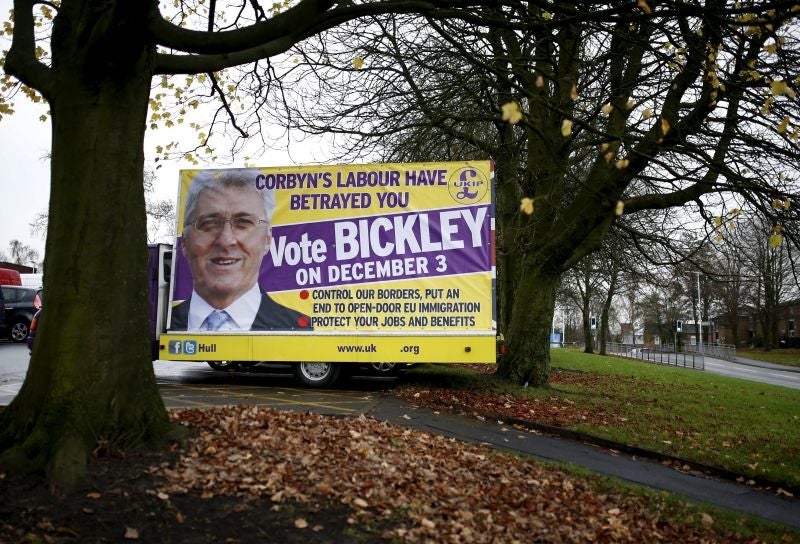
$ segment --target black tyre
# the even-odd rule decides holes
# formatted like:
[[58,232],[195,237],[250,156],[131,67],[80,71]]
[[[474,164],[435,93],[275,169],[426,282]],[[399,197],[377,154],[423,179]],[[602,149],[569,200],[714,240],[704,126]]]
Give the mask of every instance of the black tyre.
[[208,365],[213,369],[219,371],[226,371],[235,370],[238,365],[236,361],[207,361]]
[[400,372],[400,365],[395,363],[371,363],[370,368],[372,372],[379,375],[388,376],[397,376]]
[[22,319],[18,319],[12,322],[8,330],[8,336],[13,342],[20,343],[25,341],[28,335],[29,329],[29,321]]
[[341,367],[333,363],[303,362],[295,365],[294,370],[296,378],[304,385],[308,387],[321,388],[332,386],[338,379],[341,373]]

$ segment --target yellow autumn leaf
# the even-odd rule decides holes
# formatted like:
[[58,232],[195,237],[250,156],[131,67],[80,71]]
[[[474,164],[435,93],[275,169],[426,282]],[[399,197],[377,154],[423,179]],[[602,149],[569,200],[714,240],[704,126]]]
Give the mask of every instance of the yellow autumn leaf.
[[518,123],[522,120],[523,115],[520,109],[519,105],[516,101],[512,101],[502,105],[502,120],[514,125]]
[[779,134],[783,134],[787,132],[789,125],[789,119],[788,117],[784,117],[778,125],[776,129]]
[[647,14],[650,14],[652,11],[646,0],[638,0],[637,3],[637,7]]
[[537,77],[535,81],[535,86],[538,88],[542,88],[544,85],[544,79],[542,75],[537,75]]
[[788,210],[790,207],[790,200],[788,197],[784,202],[784,209]]
[[720,216],[716,216],[713,221],[715,227],[720,227],[722,224],[722,219]]
[[606,115],[610,114],[613,110],[614,109],[612,104],[610,103],[605,103],[601,109],[602,113],[606,114]]
[[627,168],[629,164],[629,160],[627,159],[621,159],[616,162],[615,166],[616,168],[621,170]]
[[573,122],[573,121],[568,119],[564,119],[562,122],[561,129],[562,136],[566,137],[570,136],[572,132]]
[[642,112],[642,119],[646,120],[650,118],[651,117],[653,112],[652,111],[649,107]]
[[607,163],[608,163],[613,159],[615,155],[614,151],[608,151],[604,154],[604,158]]
[[362,69],[362,68],[364,64],[364,60],[360,56],[356,56],[353,60],[353,65],[354,69],[358,70]]
[[577,91],[576,86],[573,85],[570,91],[570,97],[573,101],[577,101],[579,99],[579,95]]
[[662,117],[661,120],[661,127],[662,133],[663,135],[667,135],[670,130],[670,124],[668,120]]
[[713,517],[706,513],[702,513],[701,516],[702,522],[707,525],[711,525],[715,522],[714,521]]
[[792,99],[796,98],[796,93],[785,81],[779,80],[777,81],[772,81],[770,84],[770,88],[773,95],[776,96],[785,95]]
[[529,198],[527,197],[521,198],[520,211],[528,215],[532,214],[534,210],[534,199]]
[[782,243],[782,236],[778,234],[775,234],[769,237],[769,244],[770,248],[774,249]]
[[624,207],[625,205],[623,201],[622,200],[618,200],[615,209],[615,216],[619,216],[623,215],[624,211]]

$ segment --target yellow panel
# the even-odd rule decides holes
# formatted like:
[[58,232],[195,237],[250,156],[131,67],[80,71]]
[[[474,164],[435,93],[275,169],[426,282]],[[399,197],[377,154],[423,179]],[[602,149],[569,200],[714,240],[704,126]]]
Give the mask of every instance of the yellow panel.
[[495,335],[471,336],[444,336],[308,335],[196,335],[168,334],[161,336],[160,358],[166,360],[189,361],[225,360],[287,362],[314,361],[325,362],[472,363],[495,363]]

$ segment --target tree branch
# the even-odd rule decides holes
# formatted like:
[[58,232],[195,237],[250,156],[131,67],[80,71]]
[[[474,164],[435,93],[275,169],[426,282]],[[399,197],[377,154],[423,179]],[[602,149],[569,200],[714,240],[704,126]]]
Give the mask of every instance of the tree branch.
[[14,76],[27,86],[37,90],[49,101],[53,98],[52,93],[53,82],[50,68],[38,61],[35,52],[35,23],[33,11],[35,5],[41,3],[36,0],[14,0],[14,14],[15,22],[12,43],[5,60],[4,71],[9,74]]

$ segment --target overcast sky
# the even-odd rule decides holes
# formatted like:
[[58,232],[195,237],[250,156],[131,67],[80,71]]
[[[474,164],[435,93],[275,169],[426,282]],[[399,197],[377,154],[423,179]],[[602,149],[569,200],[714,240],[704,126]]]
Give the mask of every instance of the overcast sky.
[[[50,184],[49,162],[50,144],[50,121],[40,122],[39,117],[48,111],[47,105],[35,105],[20,95],[14,103],[15,114],[0,119],[0,160],[4,173],[0,182],[0,251],[9,256],[9,242],[16,239],[40,252],[40,259],[44,258],[45,241],[41,236],[32,233],[30,225],[39,213],[43,213],[48,207]],[[292,144],[291,154],[287,151],[284,139],[277,142],[277,149],[252,161],[258,166],[277,166],[297,164],[308,164],[326,159],[321,153],[327,147],[318,142],[312,143]],[[187,163],[163,163],[157,171],[156,198],[174,200],[177,193],[178,172],[182,168],[197,168]],[[0,20],[6,20],[12,0],[0,0]],[[145,146],[145,159],[151,161],[154,156],[155,143],[148,142]],[[201,165],[203,167],[240,167],[242,163]],[[0,48],[7,49],[10,45],[8,38],[1,38]]]

